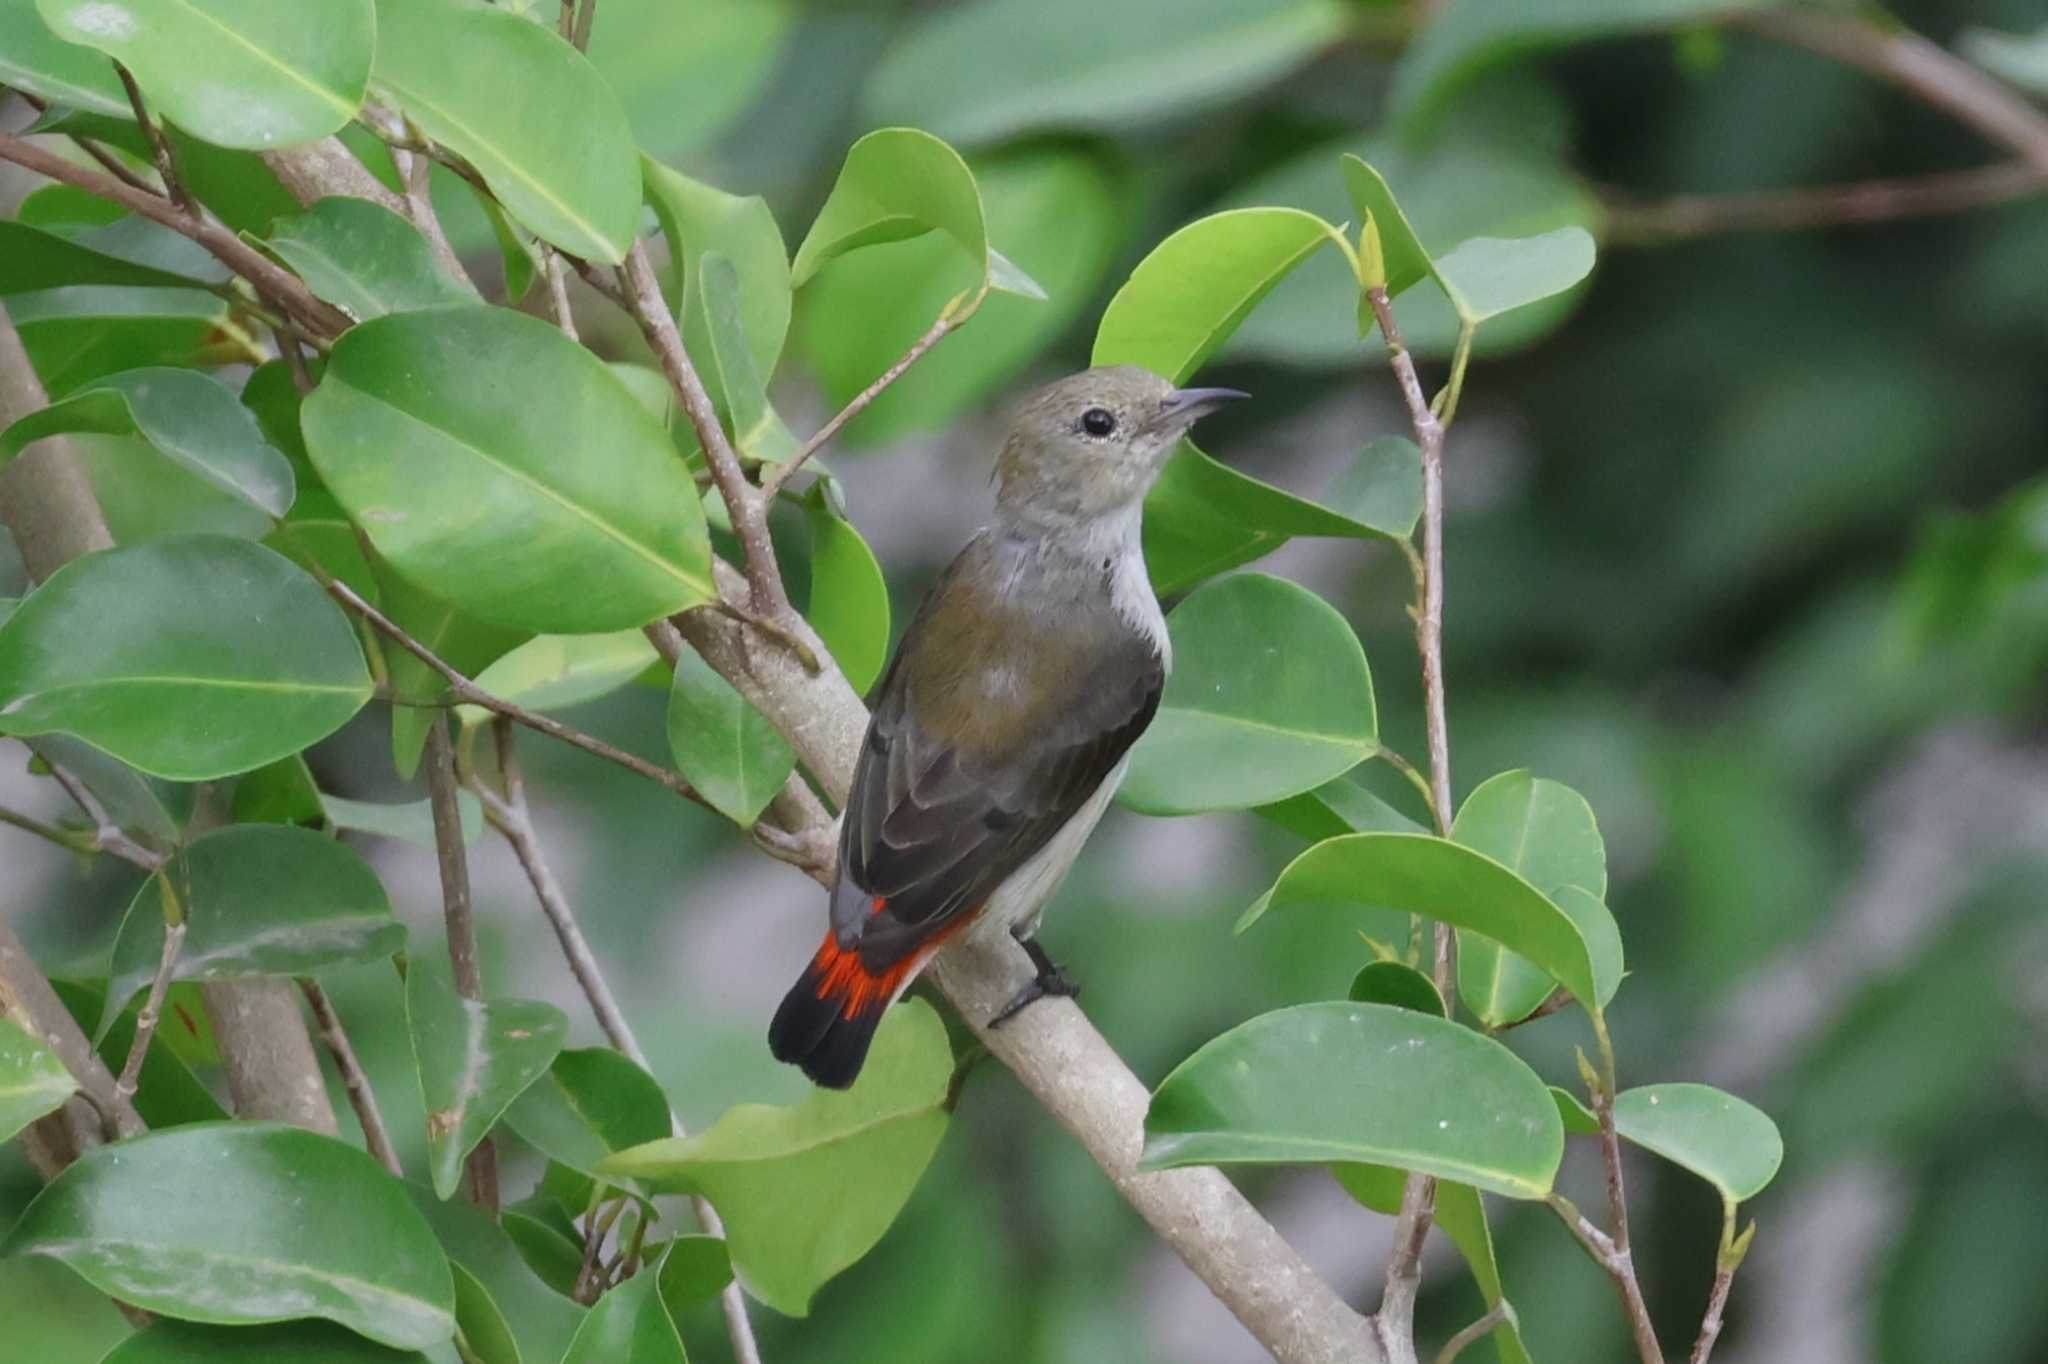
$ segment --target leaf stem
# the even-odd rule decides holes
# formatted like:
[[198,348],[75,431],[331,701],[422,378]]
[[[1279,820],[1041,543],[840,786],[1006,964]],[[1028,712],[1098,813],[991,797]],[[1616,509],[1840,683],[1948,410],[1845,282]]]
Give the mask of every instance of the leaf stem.
[[332,1000],[316,980],[309,976],[299,978],[297,983],[311,1010],[322,1040],[330,1051],[351,1106],[362,1128],[368,1150],[393,1176],[403,1179],[403,1170],[368,1078],[361,1066]]
[[96,835],[87,831],[68,831],[0,806],[0,823],[16,827],[75,853],[88,853],[98,851]]
[[1503,1296],[1487,1313],[1456,1333],[1436,1356],[1435,1364],[1452,1364],[1464,1350],[1482,1338],[1503,1322],[1513,1324],[1517,1318],[1509,1301]]
[[117,61],[112,63],[128,97],[137,122],[150,147],[154,164],[167,196],[186,214],[196,217],[199,210],[183,185],[170,148],[162,129],[147,109],[139,87],[125,64]]

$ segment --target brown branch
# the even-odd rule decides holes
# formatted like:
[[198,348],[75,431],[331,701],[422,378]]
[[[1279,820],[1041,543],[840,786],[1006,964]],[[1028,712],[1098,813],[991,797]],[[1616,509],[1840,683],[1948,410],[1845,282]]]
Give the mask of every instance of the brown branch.
[[[56,1054],[79,1086],[80,1097],[96,1112],[108,1140],[139,1134],[147,1129],[131,1100],[120,1093],[116,1079],[96,1053],[88,1037],[62,1003],[11,928],[0,921],[0,1014],[14,1021]],[[61,1111],[35,1125],[61,1124]]]
[[321,1036],[335,1063],[351,1106],[363,1131],[368,1151],[394,1176],[403,1179],[403,1170],[373,1090],[348,1037],[337,1010],[323,988],[311,977],[300,977],[297,983],[310,1008]]
[[579,52],[587,50],[597,4],[597,0],[581,0],[574,27],[572,38],[573,44]]
[[131,1102],[138,1088],[140,1073],[161,1017],[163,1004],[187,930],[184,913],[181,908],[174,916],[167,919],[159,963],[142,1006],[138,1013],[132,1041],[116,1084],[116,1093]]
[[154,165],[165,193],[178,208],[196,218],[199,211],[179,177],[171,149],[160,126],[148,111],[141,92],[131,73],[124,64],[116,61],[113,65],[126,93],[136,120],[150,148]]
[[1497,1326],[1514,1320],[1514,1312],[1507,1299],[1503,1297],[1484,1315],[1456,1333],[1436,1356],[1436,1364],[1452,1364],[1464,1350],[1485,1336]]
[[92,138],[72,135],[72,142],[118,179],[140,192],[150,194],[158,193],[158,189],[132,170],[114,151]]
[[2048,116],[1974,66],[1918,34],[1901,28],[1886,28],[1856,15],[1811,9],[1750,9],[1729,14],[1725,21],[1734,28],[1807,49],[1879,76],[1969,125],[1991,141],[2009,149],[2038,170],[2048,173]]
[[[431,805],[444,914],[454,988],[459,996],[474,1003],[482,999],[481,977],[453,756],[445,712],[435,716],[426,736],[422,767]],[[497,1171],[494,1143],[487,1133],[467,1157],[468,1190],[471,1201],[496,1217],[499,1207]]]
[[1704,1314],[1700,1331],[1689,1358],[1689,1364],[1707,1364],[1722,1330],[1724,1309],[1732,1287],[1736,1266],[1724,1263],[1718,1265],[1708,1304]]
[[909,349],[904,355],[854,398],[800,447],[791,459],[761,481],[763,497],[773,497],[799,468],[947,334],[961,325],[961,320],[942,315]]
[[1663,1364],[1663,1355],[1634,1270],[1632,1254],[1595,1226],[1563,1195],[1553,1192],[1547,1202],[1586,1252],[1610,1277],[1631,1327],[1642,1364]]
[[[115,856],[147,871],[157,870],[165,860],[163,856],[137,843],[115,824],[104,808],[78,780],[46,754],[37,749],[51,776],[95,826],[89,850]],[[33,751],[37,746],[30,740]]]
[[2048,173],[2021,161],[1981,168],[1912,178],[1880,179],[1795,190],[1675,197],[1647,204],[1610,200],[1603,206],[1602,239],[1612,246],[1657,245],[1726,233],[1781,231],[1870,224],[1949,213],[2004,203],[2048,191]]
[[254,977],[203,983],[201,990],[222,1058],[235,1114],[241,1119],[282,1121],[330,1136],[338,1135],[338,1126],[296,991],[288,979],[280,977]]
[[315,335],[335,337],[353,323],[346,314],[312,294],[303,281],[256,250],[219,222],[188,213],[168,198],[143,192],[113,177],[79,165],[14,135],[0,133],[0,160],[10,161],[61,183],[70,184],[118,204],[194,240],[227,267],[277,303]]

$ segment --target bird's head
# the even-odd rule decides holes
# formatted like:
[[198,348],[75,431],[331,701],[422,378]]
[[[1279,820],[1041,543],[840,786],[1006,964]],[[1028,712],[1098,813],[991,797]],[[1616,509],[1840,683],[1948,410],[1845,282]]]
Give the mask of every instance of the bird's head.
[[1197,419],[1245,393],[1225,388],[1177,388],[1141,366],[1122,365],[1093,368],[1061,379],[1036,390],[1016,407],[995,470],[998,508],[1005,516],[1042,526],[1078,522],[1113,514],[1143,500],[1180,438]]

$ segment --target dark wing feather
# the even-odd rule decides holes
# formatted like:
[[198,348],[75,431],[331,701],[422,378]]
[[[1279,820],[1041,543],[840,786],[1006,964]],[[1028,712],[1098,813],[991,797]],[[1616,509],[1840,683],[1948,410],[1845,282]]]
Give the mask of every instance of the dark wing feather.
[[[957,562],[915,620],[878,692],[869,732],[854,775],[842,827],[840,877],[832,899],[832,924],[843,947],[858,945],[867,968],[880,969],[909,954],[957,915],[976,909],[1082,807],[1150,722],[1164,682],[1163,664],[1151,640],[1117,616],[1107,601],[1084,600],[1061,612],[1008,611],[999,604],[964,600]],[[1023,674],[1011,697],[990,701],[982,673],[990,667]]]

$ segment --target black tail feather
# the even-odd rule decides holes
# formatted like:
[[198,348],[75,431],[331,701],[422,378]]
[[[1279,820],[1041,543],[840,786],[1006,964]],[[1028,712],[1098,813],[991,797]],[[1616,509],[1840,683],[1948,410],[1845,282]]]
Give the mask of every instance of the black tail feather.
[[785,997],[771,1024],[767,1038],[776,1059],[798,1065],[813,1082],[826,1088],[843,1089],[851,1085],[862,1067],[890,996],[859,1000],[850,1011],[845,993],[821,992],[825,974],[815,961]]

